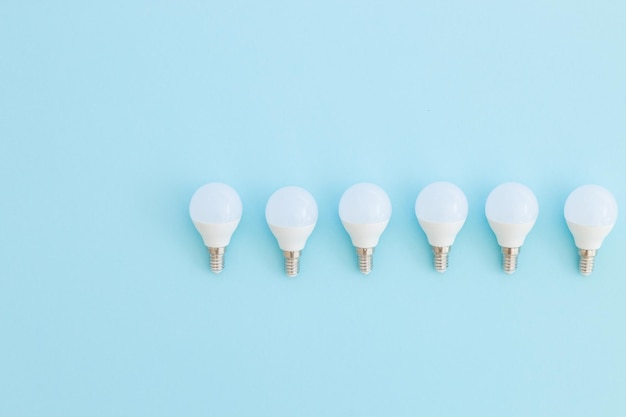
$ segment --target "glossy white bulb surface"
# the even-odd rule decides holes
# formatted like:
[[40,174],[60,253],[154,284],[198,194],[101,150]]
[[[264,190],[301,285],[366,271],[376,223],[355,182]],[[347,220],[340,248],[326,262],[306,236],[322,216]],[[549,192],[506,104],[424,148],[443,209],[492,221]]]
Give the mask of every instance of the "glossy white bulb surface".
[[201,235],[206,246],[210,248],[219,248],[227,246],[230,242],[231,238],[239,223],[242,215],[242,202],[237,192],[231,187],[225,184],[216,182],[206,184],[197,189],[191,199],[189,210],[193,224]]
[[377,246],[380,237],[389,222],[392,212],[391,202],[385,191],[380,187],[374,184],[368,183],[360,183],[352,186],[345,191],[340,200],[339,207],[339,215],[344,227],[349,234],[351,238],[353,245],[358,248],[372,248]]
[[465,222],[468,214],[468,202],[466,197],[462,190],[454,184],[447,182],[435,182],[425,187],[419,194],[416,200],[415,207],[415,213],[419,223],[426,234],[430,245],[437,247],[447,247],[452,245],[458,233],[461,229]]
[[605,238],[612,229],[616,222],[618,213],[618,208],[616,200],[609,190],[597,185],[583,185],[571,192],[566,201],[564,209],[564,215],[568,226],[575,240],[575,244],[579,249],[592,250],[596,250],[600,248]]
[[278,190],[271,195],[267,203],[265,212],[267,222],[272,232],[276,238],[280,247],[284,251],[301,251],[304,247],[308,238],[312,232],[316,224],[318,217],[318,208],[314,197],[306,190],[300,187],[294,186],[287,186]]
[[512,182],[499,185],[491,191],[487,199],[485,209],[485,213],[491,228],[495,234],[499,244],[504,248],[518,248],[522,246],[527,235],[534,225],[538,216],[539,209],[537,199],[531,189],[522,184]]

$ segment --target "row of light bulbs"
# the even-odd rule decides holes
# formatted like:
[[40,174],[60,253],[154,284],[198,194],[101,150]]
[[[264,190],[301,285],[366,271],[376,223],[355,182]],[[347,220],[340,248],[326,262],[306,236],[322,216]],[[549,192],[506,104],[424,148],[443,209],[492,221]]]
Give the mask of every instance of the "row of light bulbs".
[[[564,215],[579,252],[579,270],[585,276],[592,272],[596,252],[615,224],[618,212],[616,200],[608,190],[598,185],[583,185],[572,191],[565,202]],[[510,275],[516,270],[519,251],[538,216],[538,202],[532,190],[523,184],[511,182],[502,184],[493,189],[486,200],[485,214],[502,250],[504,271]],[[371,273],[374,250],[391,217],[392,205],[387,193],[379,186],[369,183],[358,183],[347,189],[339,201],[339,216],[356,249],[360,271],[365,274]],[[298,275],[300,255],[317,222],[318,208],[314,197],[305,189],[295,186],[289,186],[278,189],[270,196],[265,211],[267,223],[284,255],[286,274],[292,277]],[[416,217],[433,249],[435,270],[445,272],[448,266],[448,254],[467,217],[468,201],[460,187],[448,182],[436,182],[427,186],[419,193],[415,205]],[[216,273],[223,271],[225,250],[242,217],[242,204],[238,193],[229,185],[214,182],[203,185],[193,195],[190,204],[190,216],[209,251],[211,270]]]

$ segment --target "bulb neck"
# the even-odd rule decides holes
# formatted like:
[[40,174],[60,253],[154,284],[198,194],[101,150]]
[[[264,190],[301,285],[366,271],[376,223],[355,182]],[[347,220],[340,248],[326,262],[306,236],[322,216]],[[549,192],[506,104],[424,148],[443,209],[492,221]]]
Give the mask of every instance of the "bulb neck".
[[507,248],[518,248],[523,245],[527,236],[535,224],[535,219],[531,222],[516,224],[498,222],[488,218],[488,223],[496,236],[499,246]]
[[270,224],[269,227],[276,239],[281,250],[286,251],[302,251],[304,248],[308,238],[314,230],[315,224],[299,227],[285,227],[275,226]]
[[373,257],[374,249],[373,247],[367,248],[363,248],[357,247],[356,250],[358,258],[359,269],[361,273],[367,275],[372,271],[373,267]]
[[574,238],[575,244],[577,248],[583,248],[586,250],[599,250],[604,240],[612,229],[614,225],[598,226],[585,226],[568,221],[567,224]]
[[579,249],[579,272],[585,276],[589,276],[593,271],[595,259],[596,253],[597,255],[597,250]]
[[448,267],[448,257],[450,250],[450,246],[432,246],[434,257],[434,266],[436,271],[442,273],[446,271]]
[[225,223],[206,223],[195,221],[193,223],[195,227],[202,237],[204,244],[209,248],[218,248],[225,247],[229,245],[233,234],[238,226],[240,220],[238,219]]
[[213,273],[218,274],[223,271],[224,265],[224,256],[226,248],[224,247],[209,247],[208,249],[210,257],[210,267]]
[[300,267],[300,263],[299,259],[302,251],[283,251],[284,256],[285,260],[285,269],[287,276],[291,277],[295,277],[298,275]]
[[342,220],[342,224],[350,236],[353,246],[357,248],[372,248],[377,246],[381,236],[388,224],[389,220],[386,220],[382,222],[361,224],[359,223],[352,223]]
[[431,222],[423,220],[418,217],[418,221],[427,236],[429,244],[434,247],[446,247],[453,245],[457,235],[462,228],[466,220],[464,220],[453,222]]
[[520,251],[520,247],[502,247],[503,262],[503,266],[504,272],[508,274],[512,274],[516,271],[517,267],[517,259]]

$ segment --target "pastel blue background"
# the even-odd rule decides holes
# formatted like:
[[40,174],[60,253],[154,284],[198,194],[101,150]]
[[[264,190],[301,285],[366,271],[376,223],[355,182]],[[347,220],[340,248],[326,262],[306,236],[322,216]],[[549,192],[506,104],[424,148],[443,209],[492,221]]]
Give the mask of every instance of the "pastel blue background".
[[[565,197],[578,185],[595,182],[612,190],[621,206],[626,207],[626,2],[617,1],[454,2],[268,1],[135,1],[70,2],[2,1],[0,10],[0,416],[626,416],[626,281],[623,256],[626,222],[622,217],[598,254],[596,271],[587,279],[577,273],[577,252],[561,214]],[[520,181],[536,190],[541,214],[521,253],[518,272],[510,278],[501,272],[499,249],[483,215],[485,197],[499,182]],[[373,181],[389,191],[395,213],[376,251],[374,272],[365,278],[357,271],[354,250],[336,215],[339,196],[349,185],[362,181]],[[412,212],[419,189],[436,179],[454,181],[469,195],[470,215],[453,248],[448,272],[442,276],[433,271],[431,252]],[[264,203],[274,190],[290,183],[308,188],[317,199],[321,218],[303,253],[301,274],[296,280],[284,277],[281,253],[264,220]],[[244,204],[244,218],[231,243],[222,276],[209,273],[207,252],[188,217],[188,201],[196,188],[209,181],[223,181],[238,189]]]

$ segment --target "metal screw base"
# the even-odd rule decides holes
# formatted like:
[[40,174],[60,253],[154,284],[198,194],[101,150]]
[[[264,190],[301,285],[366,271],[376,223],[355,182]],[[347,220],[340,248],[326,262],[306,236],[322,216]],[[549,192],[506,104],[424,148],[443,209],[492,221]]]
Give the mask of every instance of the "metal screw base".
[[374,248],[356,248],[356,250],[358,257],[359,268],[360,272],[366,275],[372,271],[373,265],[373,258]]
[[299,251],[283,251],[284,256],[285,260],[285,270],[288,277],[294,277],[298,275],[300,267],[300,263],[299,260],[301,252]]
[[225,247],[209,247],[208,249],[210,257],[210,267],[213,273],[219,274],[223,270],[224,266],[224,259]]
[[434,254],[434,264],[435,270],[441,273],[445,272],[448,267],[448,257],[450,249],[450,246],[439,247],[437,246],[431,246]]
[[520,249],[519,247],[515,248],[510,248],[502,247],[503,261],[503,268],[505,273],[510,274],[514,273],[517,268],[517,260]]
[[591,274],[593,270],[595,258],[597,251],[593,250],[579,249],[579,270],[582,275],[587,276]]

